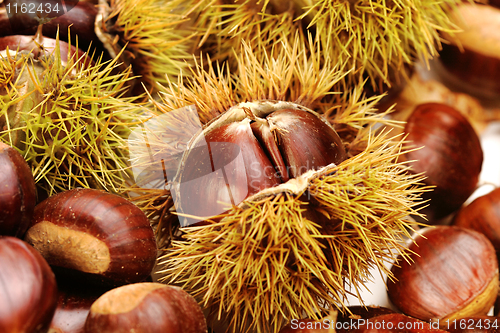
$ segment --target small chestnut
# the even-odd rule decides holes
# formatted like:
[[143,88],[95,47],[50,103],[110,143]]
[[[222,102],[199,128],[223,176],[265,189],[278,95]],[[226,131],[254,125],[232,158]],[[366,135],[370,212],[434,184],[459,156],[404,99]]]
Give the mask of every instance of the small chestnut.
[[472,229],[482,233],[491,241],[497,252],[500,250],[500,187],[491,192],[477,198],[468,205],[460,209],[454,217],[453,224],[455,225]]
[[434,190],[423,194],[423,198],[430,199],[426,208],[422,210],[429,219],[430,223],[443,218],[456,211],[470,196],[476,189],[483,162],[483,153],[479,138],[471,124],[459,111],[445,104],[439,103],[425,103],[417,106],[408,119],[405,128],[408,140],[416,149],[408,152],[404,155],[414,173],[424,173],[426,177],[425,181],[426,185],[435,186]]
[[67,273],[102,283],[117,285],[142,281],[150,275],[156,260],[157,251],[155,237],[149,221],[146,216],[139,208],[129,201],[117,195],[94,189],[74,189],[57,194],[46,199],[36,206],[33,221],[25,236],[25,240],[41,253],[51,266]]
[[[44,36],[55,39],[58,35],[61,41],[69,42],[69,39],[74,46],[77,42],[80,49],[87,51],[89,47],[97,48],[99,54],[104,49],[95,33],[94,26],[98,10],[94,4],[83,1],[65,1],[63,10],[61,1],[55,0],[32,0],[29,5],[35,8],[41,8],[40,4],[47,9],[54,9],[53,13],[46,12],[46,14],[53,14],[51,18],[44,21],[42,28],[42,32]],[[0,8],[0,36],[23,35],[27,36],[35,34],[40,23],[40,18],[36,14],[29,10],[18,10],[17,13],[13,12],[8,12],[5,7]],[[10,4],[11,11],[14,4]]]
[[24,234],[30,225],[37,199],[37,192],[35,182],[30,168],[27,163],[18,151],[4,143],[0,142],[0,220],[0,235],[7,235],[21,238]]
[[179,287],[157,283],[143,282],[120,287],[110,290],[97,299],[92,305],[85,324],[85,333],[119,333],[124,332],[147,333],[159,332],[166,333],[207,333],[206,321],[202,311],[195,299]]
[[29,245],[17,238],[6,236],[0,236],[0,332],[17,333],[38,333],[46,332],[55,310],[57,301],[57,286],[55,277],[50,267],[41,255]]
[[52,319],[48,333],[84,333],[85,322],[91,306],[103,293],[109,290],[107,289],[88,286],[81,288],[81,285],[76,284],[71,280],[58,280],[58,298],[56,310]]
[[393,304],[405,314],[425,321],[438,320],[442,326],[458,318],[477,315],[486,315],[493,305],[498,294],[498,280],[499,276],[497,258],[494,248],[490,241],[482,234],[473,230],[455,226],[437,226],[423,229],[421,234],[416,236],[408,249],[409,256],[408,260],[404,260],[400,257],[391,270],[394,278],[387,281],[388,295]]

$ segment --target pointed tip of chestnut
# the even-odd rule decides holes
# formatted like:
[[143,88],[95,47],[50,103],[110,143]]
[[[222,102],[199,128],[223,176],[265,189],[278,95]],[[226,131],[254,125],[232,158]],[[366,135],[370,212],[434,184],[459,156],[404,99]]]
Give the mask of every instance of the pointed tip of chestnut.
[[422,234],[417,236],[409,247],[409,260],[400,259],[391,269],[395,279],[389,279],[387,284],[389,298],[395,306],[407,315],[426,321],[439,319],[441,323],[465,316],[487,314],[492,307],[497,296],[499,272],[495,251],[491,243],[484,235],[469,229],[453,226],[436,226],[425,229]]
[[37,191],[34,179],[30,168],[20,153],[10,146],[0,142],[0,231],[0,235],[6,235],[18,237],[22,237],[28,228],[34,213],[34,210],[37,198]]
[[131,202],[117,195],[98,190],[88,189],[76,189],[57,194],[48,198],[36,206],[33,221],[25,236],[25,240],[41,253],[53,268],[63,268],[58,271],[108,284],[117,285],[142,281],[150,275],[156,261],[157,250],[155,236],[149,221],[145,214]]
[[107,292],[97,299],[91,307],[85,326],[85,333],[112,333],[120,331],[127,332],[165,332],[188,333],[207,333],[206,320],[200,307],[193,297],[179,287],[155,283],[137,283],[116,288]]
[[38,333],[46,332],[51,320],[57,304],[57,286],[55,277],[49,266],[42,256],[29,245],[17,238],[6,236],[0,236],[0,282],[0,327],[0,332],[19,333],[33,332]]

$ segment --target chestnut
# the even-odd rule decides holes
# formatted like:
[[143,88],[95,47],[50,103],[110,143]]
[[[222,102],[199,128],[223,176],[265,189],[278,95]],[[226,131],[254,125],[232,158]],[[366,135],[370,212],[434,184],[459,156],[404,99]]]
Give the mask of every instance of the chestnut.
[[[100,54],[104,49],[95,32],[94,27],[96,16],[98,11],[96,5],[83,1],[65,1],[63,6],[62,1],[54,0],[31,0],[29,6],[33,6],[38,9],[41,3],[48,13],[48,8],[55,9],[52,13],[50,20],[43,21],[42,32],[44,36],[54,39],[59,36],[60,40],[67,42],[70,40],[74,46],[77,42],[80,49],[87,51],[89,47],[97,48]],[[21,35],[34,35],[37,31],[40,22],[40,18],[26,10],[23,14],[20,10],[15,14],[9,14],[4,6],[0,11],[0,36]],[[10,9],[14,8],[15,4],[12,2]]]
[[117,195],[94,189],[74,189],[51,196],[36,206],[32,223],[25,236],[25,240],[41,253],[53,268],[63,268],[56,271],[92,279],[100,283],[117,285],[142,281],[150,275],[155,263],[157,251],[154,233],[146,216],[139,208],[129,201]]
[[482,233],[491,241],[497,252],[500,250],[500,187],[486,194],[477,198],[469,204],[458,211],[453,220],[453,224],[455,225],[472,229]]
[[[36,58],[43,55],[51,55],[54,51],[59,43],[59,49],[63,63],[66,63],[72,57],[82,58],[82,62],[87,66],[91,66],[93,63],[89,56],[80,49],[63,41],[59,41],[55,39],[44,37],[38,34],[34,36],[15,35],[0,37],[0,56],[2,51],[8,48],[9,50],[26,51],[31,52]],[[5,123],[2,120],[0,123]]]
[[0,332],[17,333],[31,333],[46,332],[55,310],[57,301],[57,286],[55,276],[48,264],[40,254],[29,245],[17,238],[6,236],[0,236]]
[[440,103],[424,103],[417,106],[408,119],[404,130],[407,134],[407,138],[413,147],[418,148],[407,152],[404,157],[408,160],[412,171],[416,173],[424,173],[426,177],[425,184],[434,187],[433,191],[423,193],[423,198],[430,199],[428,206],[421,211],[427,215],[430,223],[443,218],[459,209],[476,189],[483,162],[483,153],[479,138],[471,124],[459,111],[448,105]]
[[[172,195],[176,203],[177,213],[199,217],[210,217],[224,212],[232,205],[239,205],[245,198],[298,177],[311,170],[318,170],[331,164],[339,164],[347,158],[347,153],[340,137],[333,127],[322,117],[312,110],[308,110],[293,103],[268,101],[262,102],[243,103],[234,107],[207,127],[190,142],[190,146],[183,156],[172,189]],[[183,217],[180,222],[182,226],[195,224],[199,221],[192,217]]]
[[148,332],[177,333],[207,333],[206,321],[201,308],[193,297],[179,287],[156,283],[144,282],[119,287],[106,292],[93,303],[85,324],[85,333],[114,333],[127,332],[144,333]]
[[59,279],[58,281],[58,297],[57,306],[49,328],[49,333],[84,333],[84,328],[86,319],[90,310],[91,305],[103,294],[110,289],[99,288],[88,286],[81,288],[81,285],[76,284],[71,280],[67,280],[67,281]]
[[500,39],[497,32],[500,27],[500,9],[496,8],[498,1],[490,2],[490,5],[468,2],[464,1],[456,6],[448,17],[462,30],[451,37],[445,36],[451,43],[443,43],[435,64],[432,69],[444,83],[452,89],[461,91],[478,98],[484,103],[497,105],[500,98],[500,84],[497,79],[500,72]]
[[405,314],[425,321],[438,320],[441,326],[459,318],[476,315],[486,315],[493,305],[498,294],[498,266],[496,254],[493,246],[489,240],[482,234],[473,230],[455,226],[436,226],[423,229],[421,233],[414,238],[414,242],[408,248],[409,258],[404,259],[400,256],[391,269],[394,278],[388,280],[387,285],[388,295],[393,304]]
[[35,182],[30,168],[27,163],[18,151],[2,142],[0,142],[0,220],[0,235],[7,235],[21,238],[29,227],[32,219],[37,198],[37,192]]

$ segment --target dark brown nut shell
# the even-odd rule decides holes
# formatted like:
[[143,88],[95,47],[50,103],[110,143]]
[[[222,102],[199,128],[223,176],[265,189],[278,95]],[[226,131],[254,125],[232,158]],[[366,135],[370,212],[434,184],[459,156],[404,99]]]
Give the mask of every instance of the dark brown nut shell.
[[459,209],[461,205],[465,202],[476,189],[483,162],[483,153],[479,138],[469,121],[459,112],[450,106],[439,103],[425,103],[417,106],[407,121],[405,131],[408,135],[408,139],[414,147],[421,148],[404,154],[408,160],[412,170],[416,173],[425,173],[425,184],[435,186],[433,191],[425,193],[423,197],[430,200],[429,205],[423,212],[427,214],[430,222],[443,218]]
[[148,333],[158,332],[169,333],[207,333],[206,320],[200,307],[192,296],[178,287],[155,283],[138,283],[120,287],[107,292],[94,302],[86,321],[85,328],[85,333],[119,333],[123,332]]
[[[61,1],[41,0],[35,0],[28,2],[38,9],[41,3],[47,12],[49,8],[55,8],[56,4],[60,10],[58,14],[55,10],[52,19],[44,23],[42,29],[42,34],[47,37],[55,39],[58,34],[60,40],[67,42],[71,39],[71,43],[75,46],[78,41],[78,47],[83,50],[87,51],[89,47],[97,48],[101,53],[104,48],[97,37],[94,30],[95,19],[97,14],[97,8],[94,4],[83,1],[65,1],[66,12],[63,10]],[[5,7],[0,9],[0,36],[22,35],[29,36],[36,34],[39,23],[34,17],[35,15],[27,13],[23,14],[18,11],[18,15],[9,16]]]
[[90,310],[91,305],[103,294],[110,289],[85,286],[84,288],[74,281],[69,279],[66,280],[58,279],[58,299],[56,309],[50,325],[49,333],[83,333],[86,319]]
[[453,224],[458,226],[472,229],[482,233],[491,241],[497,252],[500,250],[500,187],[487,194],[477,198],[468,205],[459,210],[453,220]]
[[127,200],[119,196],[99,190],[89,189],[76,189],[57,194],[48,198],[36,206],[33,221],[25,236],[25,240],[32,245],[44,256],[51,266],[64,268],[73,272],[77,275],[83,273],[105,283],[122,284],[142,281],[150,275],[155,263],[157,251],[154,233],[146,216],[140,209]]
[[0,332],[19,333],[45,333],[52,318],[57,302],[57,286],[54,274],[47,263],[41,255],[29,245],[17,238],[0,236]]
[[486,315],[493,305],[498,292],[498,265],[495,251],[491,243],[484,235],[469,229],[453,226],[436,226],[424,230],[421,235],[416,236],[413,243],[409,246],[410,256],[408,261],[402,259],[390,269],[394,275],[394,280],[388,280],[388,295],[393,304],[407,315],[426,321],[439,319],[441,324],[466,316],[481,315]]
[[29,226],[33,216],[37,198],[37,191],[34,179],[30,168],[22,156],[13,148],[1,142],[0,143],[0,231],[0,235],[7,235],[22,238]]

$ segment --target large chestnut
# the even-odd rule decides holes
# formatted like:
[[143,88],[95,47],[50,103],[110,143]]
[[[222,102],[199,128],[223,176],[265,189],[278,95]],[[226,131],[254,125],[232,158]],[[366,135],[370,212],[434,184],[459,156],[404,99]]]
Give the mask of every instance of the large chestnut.
[[36,206],[33,221],[25,236],[25,240],[41,253],[52,266],[60,268],[65,272],[80,276],[84,275],[92,280],[117,285],[142,281],[149,276],[155,263],[157,251],[154,233],[146,216],[139,208],[124,198],[117,195],[94,189],[74,189],[57,194],[48,198]]
[[127,285],[108,291],[93,303],[86,321],[85,328],[85,333],[119,333],[123,332],[148,333],[160,332],[165,333],[207,333],[206,320],[200,307],[193,297],[179,287],[161,284],[145,282]]
[[37,192],[35,182],[30,168],[20,153],[13,148],[1,142],[0,143],[0,235],[8,235],[18,237],[22,237],[30,225],[37,199]]
[[497,252],[500,250],[500,187],[487,194],[479,197],[478,197],[468,205],[460,209],[454,218],[453,223],[455,225],[472,229],[482,233],[491,241]]
[[0,236],[0,332],[11,333],[39,333],[46,332],[55,310],[57,301],[57,286],[54,274],[49,266],[42,256],[29,245],[17,238],[5,236]]
[[425,173],[426,178],[425,183],[431,186],[435,186],[433,191],[425,193],[423,197],[430,200],[428,207],[423,210],[431,223],[438,219],[443,218],[459,209],[461,205],[465,202],[476,189],[483,162],[483,153],[478,135],[469,122],[461,113],[450,106],[440,103],[425,103],[417,106],[408,119],[405,128],[409,140],[414,147],[421,149],[411,150],[405,155],[413,172],[418,173]]
[[426,228],[414,238],[414,242],[409,246],[409,256],[406,260],[399,258],[398,262],[390,269],[395,277],[387,282],[389,298],[396,307],[406,314],[425,321],[438,320],[443,325],[463,317],[477,315],[486,315],[493,305],[498,294],[498,265],[495,250],[489,240],[482,234],[473,230],[454,226],[438,226]]
[[[190,142],[190,147],[183,156],[172,192],[178,213],[201,217],[210,217],[224,212],[232,205],[238,205],[246,198],[263,190],[288,181],[312,170],[317,170],[333,163],[338,165],[348,157],[345,148],[335,129],[324,119],[313,111],[304,109],[294,103],[260,102],[258,103],[243,103],[233,108],[216,121],[212,123]],[[192,224],[196,222],[194,218],[184,217],[181,222],[183,226]]]

